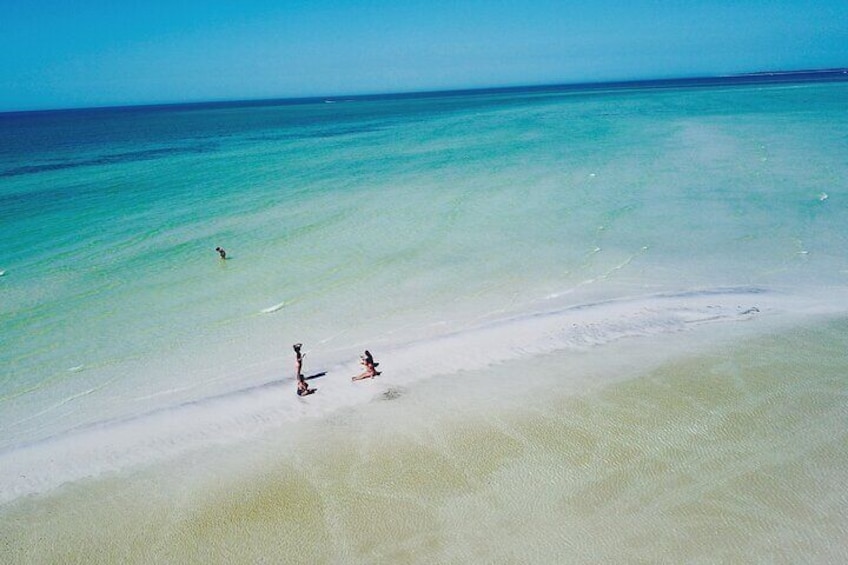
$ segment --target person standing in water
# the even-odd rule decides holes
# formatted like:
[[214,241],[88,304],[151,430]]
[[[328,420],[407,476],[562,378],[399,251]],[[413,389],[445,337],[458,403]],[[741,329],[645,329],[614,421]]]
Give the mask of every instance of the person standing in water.
[[221,247],[219,246],[214,249],[218,252],[218,253],[221,259],[225,260],[226,258],[226,251]]

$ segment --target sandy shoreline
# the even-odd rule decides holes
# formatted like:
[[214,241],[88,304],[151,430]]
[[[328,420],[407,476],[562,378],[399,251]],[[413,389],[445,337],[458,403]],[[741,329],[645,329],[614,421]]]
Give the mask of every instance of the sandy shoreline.
[[720,333],[705,325],[694,331],[620,341],[584,352],[559,352],[420,381],[411,386],[365,383],[374,392],[373,401],[257,434],[253,439],[190,451],[164,461],[63,486],[47,495],[25,497],[4,505],[1,536],[18,562],[106,562],[111,561],[267,559],[285,562],[407,562],[528,559],[537,562],[567,555],[577,561],[712,557],[726,559],[795,555],[819,561],[845,556],[845,506],[839,503],[848,454],[836,447],[845,438],[844,411],[839,399],[846,389],[838,348],[848,344],[848,327],[844,319],[777,331],[754,331],[751,324],[733,324]]
[[[371,382],[351,383],[349,379],[360,370],[355,361],[332,360],[316,367],[314,357],[308,356],[305,371],[317,393],[303,399],[295,396],[293,378],[270,377],[260,384],[221,395],[161,407],[140,416],[101,422],[26,445],[9,448],[1,452],[0,503],[21,495],[45,492],[63,483],[175,457],[183,452],[247,440],[302,419],[326,417],[339,410],[359,406],[383,395],[431,378],[484,369],[509,362],[532,362],[532,357],[561,351],[590,352],[590,356],[604,355],[605,347],[616,342],[687,332],[701,325],[722,325],[746,322],[762,325],[785,314],[787,309],[799,309],[796,299],[757,287],[735,287],[666,293],[556,307],[481,322],[460,331],[453,331],[406,343],[377,342],[374,346],[385,374]],[[348,358],[356,358],[352,349]]]

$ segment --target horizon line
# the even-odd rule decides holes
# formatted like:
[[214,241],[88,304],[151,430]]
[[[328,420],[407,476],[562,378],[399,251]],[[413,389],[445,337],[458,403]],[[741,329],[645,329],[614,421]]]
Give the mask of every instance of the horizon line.
[[194,107],[205,108],[249,106],[299,105],[305,104],[426,98],[519,92],[574,90],[624,89],[635,86],[643,87],[670,88],[677,86],[714,86],[722,83],[743,85],[748,84],[790,83],[803,78],[828,78],[833,81],[848,80],[848,67],[748,72],[748,73],[656,78],[555,83],[425,90],[287,97],[205,100],[124,104],[19,110],[0,110],[0,116],[27,114],[40,114],[87,111],[116,111]]

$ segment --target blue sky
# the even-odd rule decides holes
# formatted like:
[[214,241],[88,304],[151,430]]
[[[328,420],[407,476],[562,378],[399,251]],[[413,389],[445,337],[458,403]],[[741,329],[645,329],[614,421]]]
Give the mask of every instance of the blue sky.
[[604,0],[576,2],[568,0],[381,0],[243,1],[150,0],[146,2],[33,0],[7,3],[0,16],[0,111],[132,104],[355,94],[727,74],[767,70],[848,67],[848,0],[722,0],[697,2],[686,0]]

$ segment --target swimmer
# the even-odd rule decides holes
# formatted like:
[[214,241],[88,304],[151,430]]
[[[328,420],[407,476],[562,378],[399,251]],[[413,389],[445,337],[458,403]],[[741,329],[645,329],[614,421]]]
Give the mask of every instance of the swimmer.
[[219,246],[214,249],[219,253],[220,258],[224,260],[226,259],[226,252],[223,248]]

